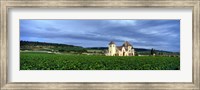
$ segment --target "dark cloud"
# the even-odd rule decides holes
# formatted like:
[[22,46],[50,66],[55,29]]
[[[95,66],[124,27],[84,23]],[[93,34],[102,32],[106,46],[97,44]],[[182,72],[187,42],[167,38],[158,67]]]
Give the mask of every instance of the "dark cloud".
[[180,51],[180,21],[178,20],[20,20],[20,39],[22,40],[37,41],[41,41],[59,43],[71,44],[79,46],[88,47],[94,47],[98,46],[105,47],[111,40],[114,41],[120,45],[125,41],[128,41],[133,44],[134,47],[143,48],[153,48],[162,50],[179,51]]

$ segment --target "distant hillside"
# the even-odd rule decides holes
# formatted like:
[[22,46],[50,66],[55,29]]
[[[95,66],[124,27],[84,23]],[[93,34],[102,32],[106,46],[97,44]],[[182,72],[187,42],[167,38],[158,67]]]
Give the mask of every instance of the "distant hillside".
[[[134,48],[134,50],[135,50],[137,54],[144,55],[150,55],[151,51],[151,49],[138,48]],[[178,55],[179,57],[180,53],[178,52],[174,52],[159,50],[155,50],[156,54],[159,55]],[[108,50],[108,47],[89,47],[86,49],[93,50]]]
[[20,41],[20,50],[25,50],[40,51],[50,51],[65,52],[86,52],[86,49],[82,47],[78,46],[64,44],[52,43],[41,42],[25,41]]
[[[107,50],[109,48],[107,47],[89,47],[86,49],[90,49],[101,50]],[[138,48],[133,48],[136,50],[134,51],[140,52],[151,51],[151,49]],[[170,52],[168,51],[157,50],[155,51],[164,52]]]
[[109,48],[107,47],[88,47],[85,49],[97,50],[107,50]]
[[[95,55],[93,54],[98,55],[105,55],[105,54],[108,49],[108,47],[90,47],[84,48],[80,46],[69,45],[65,44],[52,43],[42,42],[26,41],[20,41],[20,50],[25,51],[25,50],[32,51],[45,51],[67,53],[77,53],[84,54],[82,53],[86,54]],[[136,52],[137,55],[150,55],[151,53],[151,49],[138,48],[134,48]],[[167,51],[155,50],[157,56],[158,55],[171,55],[175,56],[174,55],[178,56],[181,54],[178,52],[171,52]]]

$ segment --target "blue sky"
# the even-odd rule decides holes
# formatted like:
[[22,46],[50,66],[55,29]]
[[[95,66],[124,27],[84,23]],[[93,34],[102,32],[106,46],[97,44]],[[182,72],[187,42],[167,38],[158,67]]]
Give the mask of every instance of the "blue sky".
[[54,43],[58,43],[67,44],[85,47],[107,47],[110,41],[114,41],[117,45],[118,46],[122,45],[124,41],[128,41],[136,48],[145,48],[149,49],[154,48],[154,49],[170,51],[179,52],[180,50],[180,20],[35,20],[23,19],[21,20],[20,21],[20,40],[29,41],[49,42]]

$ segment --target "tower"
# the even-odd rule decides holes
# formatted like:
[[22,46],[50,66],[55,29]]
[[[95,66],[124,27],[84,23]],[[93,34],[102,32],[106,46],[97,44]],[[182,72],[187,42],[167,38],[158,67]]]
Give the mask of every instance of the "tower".
[[123,46],[127,48],[128,53],[131,53],[132,52],[131,48],[132,50],[132,45],[127,41],[125,41],[123,45]]
[[135,52],[132,45],[127,41],[125,41],[123,45],[126,49],[127,48],[128,57],[129,56],[134,56],[135,55],[134,51]]
[[116,50],[116,46],[114,42],[112,40],[109,44],[109,56],[115,56]]
[[128,52],[131,53],[132,51],[132,46],[128,46]]

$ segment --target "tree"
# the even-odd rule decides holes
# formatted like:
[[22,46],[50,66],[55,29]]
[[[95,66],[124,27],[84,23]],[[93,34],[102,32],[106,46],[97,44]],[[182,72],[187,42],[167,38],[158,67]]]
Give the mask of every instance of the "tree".
[[135,56],[138,56],[138,54],[139,53],[135,52]]
[[151,55],[155,55],[156,53],[155,49],[152,48],[151,51]]

